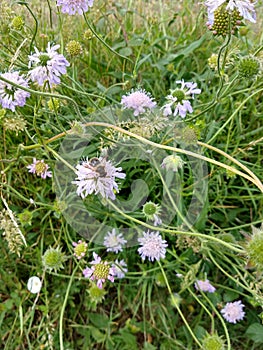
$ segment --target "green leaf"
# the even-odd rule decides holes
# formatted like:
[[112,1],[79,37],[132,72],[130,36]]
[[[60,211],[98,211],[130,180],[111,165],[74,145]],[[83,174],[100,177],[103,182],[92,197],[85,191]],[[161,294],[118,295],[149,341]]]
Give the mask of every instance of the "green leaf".
[[133,52],[131,48],[130,47],[126,47],[124,48],[123,48],[119,50],[119,54],[123,56],[127,56],[125,57],[132,55]]
[[108,327],[109,321],[108,317],[105,315],[93,313],[89,313],[88,316],[93,325],[97,327],[99,329],[106,329]]
[[257,323],[253,323],[253,324],[249,326],[245,333],[250,339],[257,343],[262,343],[263,345],[263,326],[261,324]]

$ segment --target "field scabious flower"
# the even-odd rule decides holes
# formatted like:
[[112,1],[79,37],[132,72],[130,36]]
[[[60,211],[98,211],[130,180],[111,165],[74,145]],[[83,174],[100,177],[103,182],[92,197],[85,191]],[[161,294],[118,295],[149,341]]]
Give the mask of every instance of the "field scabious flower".
[[132,109],[134,112],[134,116],[138,116],[140,114],[144,113],[147,109],[151,109],[155,107],[156,103],[153,99],[150,93],[149,93],[144,90],[140,89],[138,90],[131,90],[131,92],[126,95],[122,96],[121,103],[124,109]]
[[85,256],[87,249],[88,245],[87,243],[82,241],[82,240],[77,241],[79,242],[73,242],[72,244],[74,248],[74,256],[76,256],[79,260]]
[[46,81],[48,81],[51,87],[60,83],[60,77],[62,74],[66,74],[66,69],[70,64],[63,55],[58,53],[57,51],[61,45],[56,45],[52,46],[49,42],[47,47],[46,52],[40,52],[35,46],[35,53],[29,56],[29,62],[28,67],[32,69],[28,73],[31,80],[38,83],[38,85],[43,86]]
[[[120,167],[117,168],[112,165],[110,161],[106,161],[106,159],[102,157],[98,158],[94,158],[89,161],[87,159],[80,164],[76,166],[77,171],[76,172],[77,178],[72,183],[77,185],[77,194],[84,198],[93,193],[97,194],[100,193],[103,198],[109,198],[113,200],[116,198],[114,191],[118,192],[118,186],[114,179],[117,178],[124,179],[126,175],[120,171],[123,169]],[[94,166],[95,159],[98,165]]]
[[123,250],[122,246],[128,242],[123,238],[122,234],[117,234],[116,230],[114,227],[111,232],[108,232],[106,236],[104,238],[104,245],[107,249],[108,252],[112,252],[117,253],[122,251]]
[[174,115],[175,117],[178,113],[182,118],[185,118],[187,113],[192,113],[193,109],[189,100],[194,98],[194,94],[201,94],[201,89],[197,89],[197,84],[192,82],[184,82],[184,80],[175,81],[177,84],[181,84],[181,87],[173,90],[170,90],[170,94],[166,96],[167,103],[162,107],[164,116]]
[[223,316],[229,323],[234,323],[235,325],[237,321],[243,320],[245,313],[243,310],[244,306],[245,307],[240,300],[238,301],[232,302],[228,302],[225,307],[221,310],[221,312]]
[[126,273],[128,272],[127,265],[123,259],[120,261],[119,262],[117,258],[114,263],[113,265],[112,263],[112,267],[115,269],[116,277],[120,279],[124,278]]
[[166,250],[166,248],[168,245],[166,241],[162,239],[162,237],[159,233],[158,231],[154,232],[150,232],[149,229],[147,232],[143,232],[143,237],[139,238],[138,239],[138,243],[139,242],[141,246],[138,250],[139,254],[140,254],[142,259],[148,258],[151,262],[155,260],[153,259],[160,260],[160,258],[165,258]]
[[[252,22],[252,23],[256,23],[256,13],[254,8],[255,2],[248,0],[208,0],[204,2],[207,7],[208,13],[208,18],[210,15],[210,20],[212,19],[211,15],[221,6],[225,3],[227,3],[225,9],[230,13],[231,13],[235,10],[245,19],[246,19]],[[212,24],[214,23],[209,23]]]
[[94,0],[57,0],[57,6],[61,6],[61,11],[62,13],[66,13],[70,15],[74,15],[77,13],[81,15],[89,10],[89,7],[92,7],[93,5]]
[[31,173],[38,175],[36,176],[41,176],[41,178],[46,179],[46,177],[52,177],[52,172],[47,170],[49,169],[49,166],[43,161],[45,160],[36,160],[36,158],[33,158],[33,163],[27,166],[28,170],[29,168],[28,172]]
[[[26,104],[26,100],[30,95],[30,93],[21,89],[17,88],[10,84],[0,80],[0,103],[4,109],[5,108],[12,110],[14,112],[16,107],[18,106],[22,107]],[[1,74],[0,76],[10,81],[23,87],[29,88],[28,87],[28,81],[21,75],[17,72],[16,71],[14,72],[9,72]]]
[[216,288],[210,283],[208,279],[204,280],[205,281],[201,280],[197,280],[195,284],[194,285],[196,290],[200,290],[204,292],[214,293],[216,290]]
[[97,286],[101,289],[103,286],[103,282],[104,284],[107,279],[114,283],[114,277],[116,274],[114,267],[109,265],[110,264],[106,261],[102,262],[101,257],[99,257],[94,251],[93,256],[94,260],[91,263],[92,267],[90,268],[88,267],[82,271],[85,278],[88,278],[93,281],[96,280],[97,282]]

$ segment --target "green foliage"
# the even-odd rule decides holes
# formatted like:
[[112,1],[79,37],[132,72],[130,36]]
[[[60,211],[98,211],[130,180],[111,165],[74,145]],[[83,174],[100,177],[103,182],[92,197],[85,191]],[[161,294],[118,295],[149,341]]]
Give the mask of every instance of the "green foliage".
[[[206,27],[206,8],[196,1],[96,1],[84,16],[63,14],[53,0],[41,1],[36,0],[28,2],[1,1],[0,32],[1,36],[0,55],[1,72],[18,71],[28,76],[28,57],[36,49],[45,50],[47,43],[60,44],[59,52],[71,63],[59,84],[53,87],[29,82],[30,95],[25,105],[12,109],[0,108],[0,233],[2,239],[0,261],[0,328],[1,350],[27,349],[174,350],[220,349],[262,350],[262,231],[263,193],[262,176],[262,59],[262,2],[257,2],[257,24],[242,20],[242,28],[236,25],[236,17],[229,22],[229,14],[224,12],[216,23],[224,20],[223,36],[214,36]],[[125,179],[117,179],[119,191],[114,202],[93,194],[83,199],[76,195],[76,187],[72,182],[76,178],[75,167],[88,157],[89,161],[101,156],[126,173]],[[178,97],[191,98],[177,85],[179,80],[196,83],[202,91],[192,102],[193,111],[183,119],[179,116],[164,116],[162,108],[167,101],[166,96],[175,90]],[[165,256],[158,261],[142,260],[138,252],[138,236],[143,230],[158,231],[168,245]],[[146,89],[159,107],[137,116],[129,109],[125,109],[119,102],[133,90]],[[102,281],[102,289],[83,275],[83,270],[93,266],[94,252],[102,258],[101,267],[107,273],[112,263],[119,265],[124,278]],[[245,304],[245,318],[236,324],[227,323],[220,312],[225,304],[237,300]],[[113,228],[126,236],[127,244],[116,254],[104,247],[104,234]],[[45,166],[36,174],[28,172],[27,166],[33,163],[33,158],[44,161],[52,172],[52,178],[42,178]],[[27,290],[27,282],[30,276],[38,276],[43,282],[41,292],[35,296]],[[196,280],[207,280],[216,288],[216,292],[199,291],[194,287]],[[74,255],[73,243],[81,240],[89,245],[82,246],[86,256]],[[161,164],[165,158],[175,160],[168,170]],[[234,27],[235,35],[229,32],[229,24]],[[148,213],[145,202],[152,205]],[[122,259],[128,266],[121,266]]]

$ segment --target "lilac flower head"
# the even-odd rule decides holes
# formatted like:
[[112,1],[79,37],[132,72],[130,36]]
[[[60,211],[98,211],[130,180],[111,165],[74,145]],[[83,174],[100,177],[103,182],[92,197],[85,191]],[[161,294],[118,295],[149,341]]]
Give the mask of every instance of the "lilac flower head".
[[201,280],[197,280],[197,281],[194,285],[196,290],[200,290],[204,292],[214,293],[216,290],[216,288],[210,283],[208,279],[204,280],[205,281]]
[[36,160],[36,158],[33,158],[33,163],[27,166],[26,168],[30,169],[27,171],[30,173],[36,174],[37,176],[41,176],[41,178],[46,179],[46,177],[52,177],[52,172],[47,170],[49,169],[49,167],[45,162],[44,164],[44,160]]
[[93,5],[94,0],[57,0],[57,6],[61,6],[61,11],[62,13],[66,13],[70,15],[74,15],[77,13],[81,15],[89,10],[89,7],[92,7]]
[[77,185],[77,194],[84,198],[93,193],[96,195],[99,193],[101,194],[103,198],[109,198],[113,200],[116,198],[114,191],[118,192],[118,186],[116,182],[115,183],[115,178],[123,179],[126,175],[120,171],[123,169],[121,167],[115,168],[111,163],[111,161],[106,161],[106,159],[102,157],[89,159],[91,161],[86,160],[76,166],[77,171],[76,172],[77,178],[72,183]]
[[166,250],[166,248],[168,245],[166,241],[162,239],[162,237],[159,233],[158,231],[154,232],[150,232],[149,229],[147,232],[143,232],[143,237],[139,238],[138,239],[138,243],[139,242],[141,246],[138,250],[139,254],[140,254],[142,259],[148,258],[151,262],[155,260],[153,259],[160,260],[160,258],[165,258]]
[[226,11],[230,12],[231,13],[235,10],[245,19],[246,19],[252,22],[252,23],[256,23],[256,13],[254,7],[256,2],[255,2],[248,0],[208,0],[203,3],[207,6],[208,16],[208,23],[209,25],[213,25],[214,21],[214,13],[218,8],[224,4]]
[[190,99],[194,99],[195,94],[200,94],[202,90],[197,88],[197,84],[192,82],[184,82],[184,80],[176,81],[177,84],[181,84],[181,87],[173,90],[172,89],[170,94],[166,96],[167,103],[162,107],[164,116],[174,115],[175,117],[178,113],[183,119],[189,111],[191,114],[193,111],[191,104],[189,101]]
[[88,245],[87,243],[82,241],[83,240],[79,240],[76,244],[76,242],[73,242],[72,244],[74,248],[74,256],[76,256],[79,260],[85,256],[87,249]]
[[88,267],[82,271],[85,278],[88,278],[93,281],[95,280],[97,281],[97,285],[101,290],[103,286],[103,284],[107,279],[111,281],[112,282],[114,282],[114,277],[116,274],[114,267],[109,265],[109,263],[105,261],[103,263],[100,257],[94,252],[93,255],[94,260],[91,263],[92,267],[90,268]]
[[66,74],[66,67],[70,65],[69,63],[63,55],[58,53],[57,51],[61,45],[55,45],[51,47],[49,42],[47,47],[46,52],[40,52],[35,46],[35,53],[29,56],[29,63],[28,67],[32,69],[28,73],[31,80],[38,83],[38,85],[43,86],[46,81],[48,81],[51,87],[60,83],[60,77],[62,74]]
[[[15,107],[18,106],[22,107],[24,106],[26,102],[26,98],[30,97],[30,93],[13,86],[12,85],[0,80],[0,103],[4,109],[5,108],[12,110],[13,112],[15,111]],[[0,75],[1,76],[6,79],[23,87],[24,87],[28,88],[28,84],[27,80],[23,78],[24,77],[18,73],[20,72],[8,72]]]
[[131,90],[131,92],[126,95],[122,96],[121,103],[124,109],[132,109],[134,112],[134,116],[138,116],[140,114],[144,113],[147,109],[151,109],[155,107],[156,103],[153,99],[150,93],[149,93],[144,90],[140,89],[138,90]]
[[127,265],[123,259],[120,261],[117,260],[119,259],[116,259],[114,264],[111,265],[114,267],[116,275],[116,277],[120,279],[124,278],[126,273],[128,272]]
[[112,252],[117,253],[123,250],[122,246],[128,242],[124,239],[122,234],[117,234],[116,230],[114,227],[112,231],[107,233],[107,234],[104,238],[104,245],[107,249],[108,252]]
[[221,310],[221,312],[223,316],[228,322],[236,324],[237,321],[243,320],[245,313],[242,309],[246,306],[242,304],[240,300],[238,301],[232,302],[228,302],[225,307]]

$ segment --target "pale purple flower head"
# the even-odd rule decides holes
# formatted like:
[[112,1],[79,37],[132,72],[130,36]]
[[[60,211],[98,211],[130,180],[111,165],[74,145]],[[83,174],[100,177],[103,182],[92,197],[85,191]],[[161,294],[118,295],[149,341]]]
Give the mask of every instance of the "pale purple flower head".
[[[13,86],[10,84],[0,80],[0,103],[4,109],[5,108],[12,110],[14,113],[16,106],[24,107],[26,100],[30,95],[30,93]],[[28,82],[23,76],[18,73],[20,72],[8,72],[0,75],[2,77],[10,81],[23,87],[29,88],[28,87]]]
[[201,280],[197,280],[195,284],[194,285],[196,290],[202,291],[205,292],[214,293],[216,290],[216,288],[210,283],[208,279],[204,280],[205,281]]
[[120,261],[117,260],[119,259],[116,259],[114,264],[111,265],[114,267],[116,275],[116,277],[120,279],[124,278],[126,273],[128,272],[127,265],[123,259]]
[[150,93],[149,93],[144,90],[140,89],[138,90],[131,90],[131,92],[126,95],[122,96],[121,103],[124,109],[132,109],[134,112],[134,116],[138,116],[140,114],[144,113],[147,109],[151,109],[155,107],[156,103],[153,99]]
[[223,316],[228,322],[236,324],[237,321],[243,320],[245,313],[243,310],[244,306],[245,307],[240,300],[238,301],[232,302],[228,302],[225,306],[221,311],[221,312]]
[[104,238],[104,245],[107,249],[108,252],[112,252],[117,253],[122,251],[123,249],[123,245],[127,243],[128,242],[124,239],[122,234],[117,234],[117,233],[115,228],[113,228],[111,232],[108,232]]
[[88,244],[87,243],[82,241],[82,240],[77,241],[79,242],[73,242],[72,244],[74,248],[74,256],[76,256],[79,260],[85,256],[88,246]]
[[31,80],[38,83],[38,85],[43,86],[46,81],[48,81],[51,87],[60,83],[60,76],[67,73],[66,66],[67,68],[70,64],[63,55],[58,53],[57,51],[61,45],[57,45],[51,46],[49,42],[48,44],[46,52],[40,52],[35,46],[35,53],[29,56],[29,63],[28,67],[33,69],[29,70],[28,74]]
[[162,239],[162,237],[159,233],[158,231],[154,232],[150,232],[149,229],[147,232],[143,232],[143,237],[139,238],[138,239],[138,243],[139,242],[141,246],[138,250],[139,253],[142,259],[148,258],[151,262],[155,260],[153,259],[160,260],[160,258],[165,258],[166,250],[166,248],[168,245],[166,241]]
[[256,2],[254,1],[255,2],[248,0],[228,0],[230,1],[224,0],[208,0],[203,3],[207,6],[208,18],[208,23],[209,25],[213,25],[214,19],[214,12],[221,6],[226,2],[226,6],[225,8],[230,14],[233,10],[237,10],[242,17],[252,22],[252,23],[256,23],[256,14],[255,9],[254,7]]
[[49,169],[49,166],[43,161],[45,160],[36,160],[36,158],[33,158],[33,163],[27,166],[26,168],[30,170],[27,171],[30,173],[36,174],[37,176],[41,176],[41,178],[46,179],[46,177],[52,177],[52,172],[47,170]]
[[111,163],[111,161],[107,161],[104,157],[94,158],[89,161],[87,159],[80,164],[76,166],[77,171],[76,172],[77,177],[75,181],[71,182],[77,186],[77,194],[84,198],[93,193],[96,195],[100,193],[103,198],[109,198],[113,200],[116,198],[114,191],[118,192],[118,186],[114,179],[117,178],[124,179],[126,175],[120,171],[123,169],[121,167],[115,168]]
[[166,96],[167,103],[162,107],[164,116],[174,115],[175,117],[178,113],[182,118],[185,118],[187,113],[192,113],[193,109],[189,100],[194,99],[195,94],[200,94],[202,90],[197,88],[197,84],[192,82],[184,82],[184,80],[179,80],[181,81],[176,81],[177,84],[181,84],[181,87],[173,90],[172,89],[170,94]]
[[92,265],[91,268],[88,267],[82,271],[85,278],[89,278],[92,281],[97,281],[97,284],[98,288],[102,289],[103,285],[107,279],[111,281],[112,282],[114,282],[114,277],[116,274],[115,269],[114,267],[109,265],[110,264],[106,261],[102,261],[100,257],[94,252],[93,251],[93,256],[94,260],[90,263]]
[[77,13],[81,15],[89,10],[89,7],[92,7],[93,5],[94,0],[57,0],[57,6],[61,6],[61,11],[62,13],[66,13],[70,15],[74,15]]

